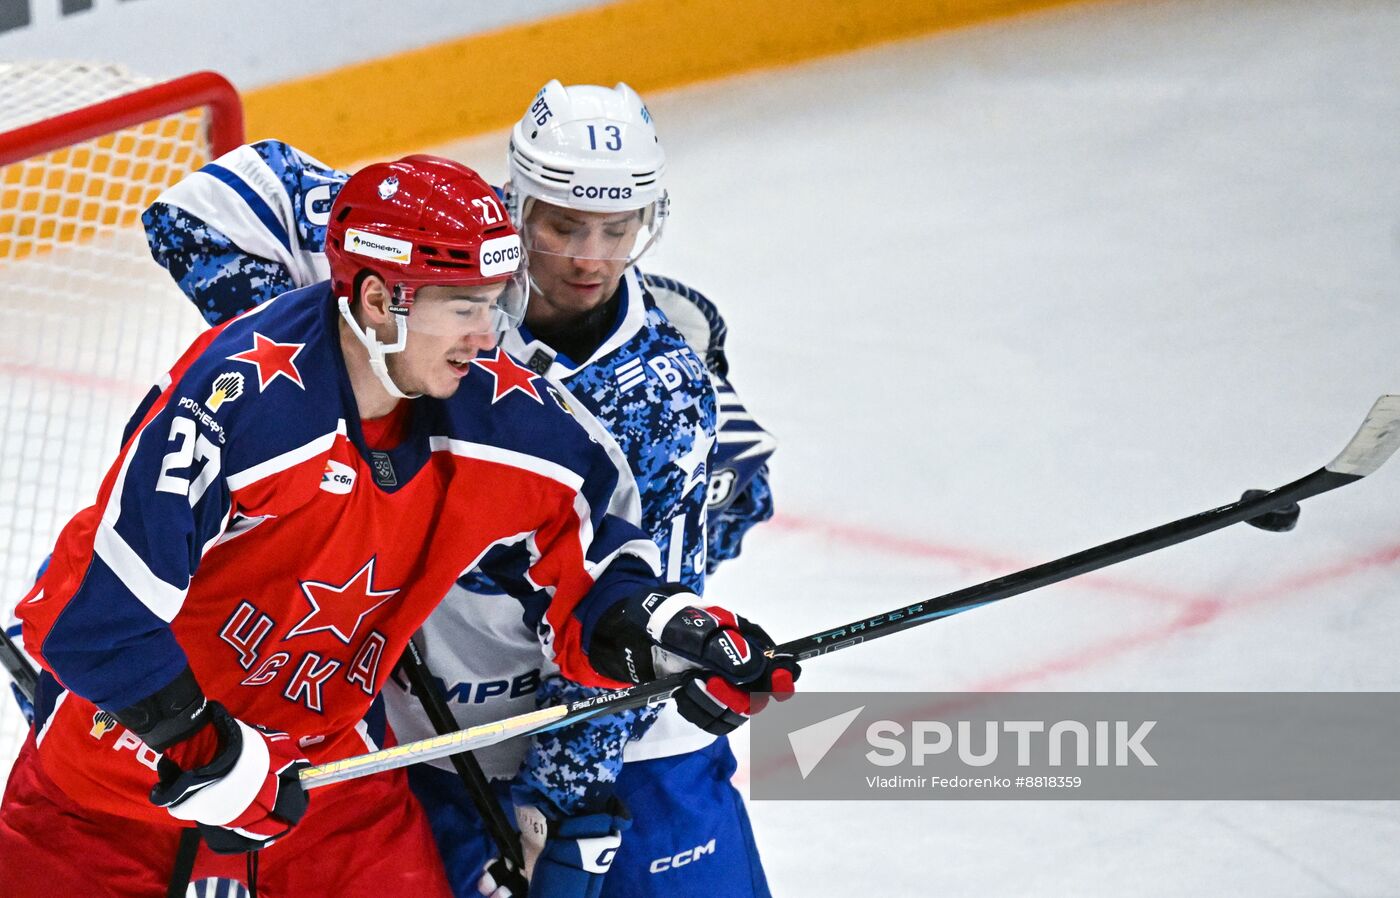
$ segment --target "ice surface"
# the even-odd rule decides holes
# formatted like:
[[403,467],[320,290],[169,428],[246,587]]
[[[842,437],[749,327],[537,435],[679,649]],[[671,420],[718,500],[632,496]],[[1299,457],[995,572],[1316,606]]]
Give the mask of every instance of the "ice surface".
[[[1178,1],[1078,6],[648,97],[669,153],[673,218],[649,269],[678,277],[711,296],[728,316],[734,384],[781,443],[772,468],[780,518],[752,533],[742,558],[715,577],[709,591],[787,639],[999,575],[1278,485],[1324,465],[1345,445],[1375,397],[1400,387],[1400,7],[1390,2]],[[809,664],[801,685],[820,690],[1394,690],[1400,687],[1400,462],[1361,483],[1305,503],[1298,530],[1283,536],[1242,527]],[[755,803],[750,812],[776,895],[1390,895],[1400,890],[1400,809],[1389,803]],[[504,172],[504,134],[441,147],[498,179]]]

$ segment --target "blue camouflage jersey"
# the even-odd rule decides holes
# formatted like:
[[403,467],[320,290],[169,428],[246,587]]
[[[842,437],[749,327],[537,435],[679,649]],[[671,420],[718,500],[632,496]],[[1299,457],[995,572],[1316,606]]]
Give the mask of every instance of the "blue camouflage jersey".
[[699,292],[673,279],[649,274],[642,277],[643,285],[672,324],[703,356],[717,394],[718,414],[715,451],[711,455],[707,501],[707,572],[713,573],[721,562],[738,556],[744,534],[753,526],[772,517],[773,501],[768,482],[767,460],[776,448],[776,441],[754,419],[727,380],[729,367],[725,349],[727,327],[716,306]]
[[[709,468],[717,447],[718,401],[708,367],[659,307],[635,268],[624,273],[614,328],[588,360],[573,360],[555,352],[523,326],[503,341],[509,352],[563,385],[617,441],[640,487],[643,527],[661,549],[664,577],[702,594],[708,565],[706,533]],[[644,708],[612,715],[537,736],[530,744],[517,796],[530,804],[545,800],[566,812],[599,807],[620,771],[626,746],[631,746],[629,757],[654,757],[698,749],[714,740],[669,709],[658,727],[659,708]],[[538,698],[543,703],[575,701],[595,691],[557,677],[547,680]],[[479,578],[462,585],[480,594],[491,591],[491,583]]]
[[[595,418],[613,438],[640,486],[643,528],[661,548],[663,575],[701,593],[706,572],[738,554],[744,532],[773,513],[765,463],[775,444],[747,413],[727,381],[723,320],[711,302],[678,282],[633,270],[626,272],[614,329],[588,360],[561,358],[522,327],[502,341],[506,351],[568,390],[558,394],[582,417]],[[346,177],[283,143],[267,141],[235,150],[166,191],[143,217],[154,256],[175,278],[211,323],[220,323],[280,292],[327,276],[322,243],[331,203]],[[460,725],[499,719],[542,704],[577,698],[581,687],[563,680],[540,652],[536,629],[540,601],[513,575],[509,548],[482,562],[494,575],[467,571],[421,631],[422,648]],[[668,709],[653,727],[654,709],[603,717],[532,742],[522,779],[532,793],[567,812],[590,803],[616,776],[628,741],[627,759],[653,757],[701,748],[712,740]],[[433,733],[407,686],[391,680],[384,691],[394,729],[404,741]],[[479,753],[483,765],[492,777],[509,777],[520,767],[522,746],[519,739]]]

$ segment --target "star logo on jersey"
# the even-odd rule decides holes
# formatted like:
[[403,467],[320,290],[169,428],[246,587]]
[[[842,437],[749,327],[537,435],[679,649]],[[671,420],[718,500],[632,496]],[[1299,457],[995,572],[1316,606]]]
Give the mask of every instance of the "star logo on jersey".
[[674,462],[680,469],[685,477],[684,492],[688,493],[693,487],[705,483],[707,479],[706,468],[706,461],[709,455],[712,440],[708,438],[698,438],[693,441],[691,449],[684,454],[676,458]]
[[536,375],[533,371],[519,364],[504,351],[497,349],[494,358],[478,357],[472,360],[473,364],[485,370],[493,376],[494,384],[493,405],[514,390],[518,390],[543,405],[543,400],[532,382]]
[[228,357],[231,360],[244,362],[257,366],[260,393],[266,391],[270,383],[278,377],[285,377],[304,391],[305,387],[298,369],[294,361],[304,347],[305,343],[278,343],[260,334],[254,332],[254,348]]
[[301,635],[328,631],[346,645],[351,642],[364,618],[395,595],[399,589],[375,589],[373,585],[376,559],[372,558],[346,582],[340,585],[315,581],[301,581],[300,586],[312,610],[282,639],[286,640]]

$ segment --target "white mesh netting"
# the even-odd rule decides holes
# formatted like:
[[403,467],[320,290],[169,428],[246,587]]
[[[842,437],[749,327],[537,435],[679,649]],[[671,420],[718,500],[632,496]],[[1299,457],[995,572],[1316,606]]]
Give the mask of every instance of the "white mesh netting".
[[7,132],[24,125],[53,117],[133,90],[154,83],[152,79],[133,73],[119,65],[82,63],[58,61],[42,61],[26,63],[0,63],[0,132]]
[[[204,108],[112,130],[103,136],[0,166],[0,337],[0,620],[10,623],[12,606],[25,594],[60,529],[75,512],[93,501],[99,481],[118,450],[123,426],[146,391],[202,327],[202,321],[165,272],[150,257],[139,223],[140,212],[165,188],[209,160]],[[14,154],[13,129],[137,90],[151,81],[110,65],[43,63],[26,65],[0,64],[0,164]],[[0,694],[0,780],[6,774],[27,728],[14,703]]]

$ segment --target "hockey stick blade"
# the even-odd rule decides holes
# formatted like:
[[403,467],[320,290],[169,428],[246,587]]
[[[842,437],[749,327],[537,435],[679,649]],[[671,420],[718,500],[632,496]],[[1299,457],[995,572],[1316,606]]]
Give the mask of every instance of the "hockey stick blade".
[[[1374,473],[1400,446],[1400,395],[1380,396],[1347,447],[1328,465],[1284,486],[1009,575],[785,643],[774,651],[806,659],[846,648],[1046,586],[1174,545],[1345,485]],[[530,735],[577,723],[597,715],[664,701],[685,683],[690,674],[677,674],[654,682],[608,692],[577,702],[542,709],[518,716],[305,769],[300,773],[302,786],[309,789],[467,750],[476,750],[514,737]]]
[[1400,446],[1400,395],[1384,395],[1376,401],[1355,436],[1343,451],[1325,468],[1336,473],[1353,475],[1358,478],[1373,474]]

